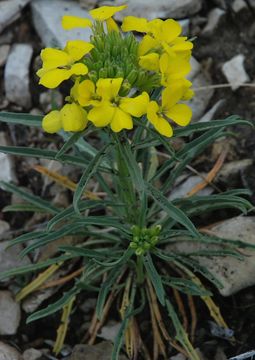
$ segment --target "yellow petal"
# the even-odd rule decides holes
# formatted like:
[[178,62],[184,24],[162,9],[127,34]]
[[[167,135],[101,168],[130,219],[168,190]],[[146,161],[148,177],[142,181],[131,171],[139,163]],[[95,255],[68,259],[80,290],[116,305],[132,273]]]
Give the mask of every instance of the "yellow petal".
[[172,50],[176,52],[181,52],[191,50],[193,47],[193,43],[189,41],[184,41],[180,43],[178,43],[176,44],[171,47]]
[[60,85],[63,81],[68,79],[71,77],[72,73],[70,70],[66,69],[54,69],[46,72],[41,76],[39,83],[40,84],[47,88],[53,89]]
[[131,115],[130,115],[118,108],[116,108],[114,114],[113,118],[110,124],[111,128],[114,132],[119,132],[123,129],[132,129],[133,127],[133,123]]
[[176,105],[172,107],[169,111],[166,112],[166,116],[170,119],[171,119],[176,123],[181,126],[185,126],[189,124],[191,120],[192,115],[192,111],[190,107],[188,105],[184,104],[176,104]]
[[139,59],[139,65],[145,69],[152,71],[158,71],[159,69],[159,54],[155,53],[149,53],[149,54],[142,56]]
[[146,113],[147,111],[147,107],[149,103],[149,95],[145,92],[142,93],[142,94],[134,98],[123,98],[121,99],[119,107],[124,111],[136,117],[140,117]]
[[46,48],[41,51],[41,57],[43,64],[43,68],[46,69],[53,69],[61,66],[65,66],[69,64],[71,60],[70,56],[64,51],[56,49],[50,48]]
[[177,83],[174,83],[170,86],[169,86],[162,91],[162,107],[164,110],[164,112],[166,112],[174,106],[177,102],[181,100],[183,95],[185,91],[185,89],[182,85]]
[[99,79],[96,84],[97,88],[97,90],[96,91],[98,95],[102,97],[103,100],[111,101],[112,100],[117,96],[119,91],[121,87],[122,81],[123,83],[123,78],[108,78],[106,79]]
[[86,127],[88,121],[87,120],[87,114],[85,110],[80,106],[74,103],[70,104],[67,104],[61,109],[60,114],[61,112],[61,117],[63,128],[66,131],[70,131],[74,132],[81,131]]
[[94,83],[90,80],[83,80],[78,86],[78,94],[77,99],[80,105],[85,106],[86,106],[90,105],[92,96],[95,94],[95,87]]
[[62,127],[62,125],[60,111],[55,110],[53,111],[52,111],[45,116],[44,117],[42,121],[42,127],[44,130],[45,131],[49,133],[55,133],[59,131]]
[[79,87],[80,81],[79,83],[80,79],[78,77],[75,81],[74,85],[73,86],[70,91],[71,100],[72,99],[76,101],[78,101],[79,91]]
[[145,18],[140,18],[133,16],[128,16],[124,18],[123,21],[121,28],[124,32],[133,31],[135,31],[145,33],[149,31],[148,22],[149,21]]
[[138,55],[141,56],[147,54],[150,50],[155,49],[156,49],[159,47],[159,43],[154,38],[149,35],[145,35],[139,44],[138,51]]
[[102,127],[106,126],[112,121],[115,111],[116,108],[109,102],[102,102],[100,106],[94,107],[89,111],[88,116],[88,120],[89,120],[97,127]]
[[74,28],[82,28],[91,27],[92,25],[92,24],[91,20],[88,19],[75,16],[64,15],[62,18],[62,27],[66,30],[70,30]]
[[154,34],[155,38],[161,41],[164,41],[168,43],[172,42],[175,39],[181,34],[182,29],[179,23],[172,19],[168,19],[162,22],[160,27]]
[[147,117],[149,121],[161,135],[168,137],[170,137],[173,135],[173,131],[171,126],[166,119],[165,120],[162,116],[158,115],[159,108],[158,104],[154,101],[151,101],[148,106],[147,111]]
[[86,65],[82,63],[77,63],[73,65],[72,65],[70,70],[69,70],[71,75],[69,76],[74,75],[84,75],[88,73],[88,69]]
[[184,58],[178,56],[172,57],[167,54],[168,53],[163,53],[160,58],[159,63],[159,67],[162,77],[161,82],[162,80],[162,85],[166,86],[171,83],[172,79],[181,79],[183,78],[190,72],[191,68],[190,62]]
[[69,42],[68,40],[65,49],[65,51],[69,54],[72,60],[72,62],[75,62],[81,59],[85,54],[89,53],[94,46],[90,43],[82,40],[70,40]]
[[106,20],[106,23],[108,32],[114,31],[119,32],[119,28],[117,23],[115,22],[113,18],[110,18]]
[[127,5],[124,5],[120,6],[103,6],[90,11],[89,12],[92,18],[96,20],[103,21],[107,20],[108,19],[114,15],[115,13],[123,10],[127,8]]

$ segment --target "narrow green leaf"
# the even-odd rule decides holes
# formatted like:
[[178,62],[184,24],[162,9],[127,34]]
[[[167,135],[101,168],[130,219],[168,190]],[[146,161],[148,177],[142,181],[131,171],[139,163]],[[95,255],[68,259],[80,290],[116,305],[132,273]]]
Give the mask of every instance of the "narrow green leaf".
[[180,291],[186,294],[194,296],[212,296],[212,293],[208,290],[206,290],[202,287],[195,283],[191,280],[181,278],[177,278],[168,276],[162,280],[163,284],[164,284],[173,288],[175,288]]
[[75,296],[80,292],[80,289],[75,286],[74,287],[63,295],[59,300],[54,303],[49,305],[45,308],[34,313],[27,318],[27,324],[39,319],[46,317],[60,310]]
[[48,213],[48,211],[37,206],[32,204],[25,203],[23,204],[17,204],[9,205],[5,206],[2,210],[2,212],[29,212],[44,213]]
[[24,274],[31,272],[35,272],[36,271],[47,267],[51,265],[56,264],[70,259],[74,256],[70,255],[63,255],[58,257],[34,264],[27,265],[14,268],[0,273],[0,281],[7,278]]
[[146,182],[146,189],[148,193],[161,207],[163,209],[167,212],[168,215],[178,223],[182,225],[194,236],[200,236],[199,232],[197,230],[193,224],[189,219],[180,209],[173,205],[171,201],[170,201],[158,190],[150,184]]
[[160,275],[158,273],[154,265],[151,257],[149,253],[143,257],[143,263],[146,269],[148,276],[152,283],[158,298],[159,301],[164,307],[165,303],[165,292]]
[[61,156],[67,152],[78,140],[82,135],[83,137],[84,131],[81,132],[77,132],[68,137],[67,140],[61,148],[56,155],[56,160],[61,160]]
[[75,191],[73,199],[73,204],[75,211],[79,214],[80,214],[79,205],[79,201],[81,197],[84,192],[89,180],[94,174],[98,169],[99,165],[100,165],[103,158],[106,154],[108,149],[111,144],[108,144],[102,148],[92,160],[87,167],[82,176]]
[[52,214],[57,214],[60,210],[49,202],[45,200],[41,199],[41,197],[31,194],[13,184],[4,182],[5,181],[0,181],[0,186],[3,190],[11,192],[17,195],[22,199]]
[[41,115],[35,115],[24,113],[1,112],[0,112],[0,120],[1,122],[5,122],[11,124],[16,124],[30,126],[41,127],[42,120],[43,116]]

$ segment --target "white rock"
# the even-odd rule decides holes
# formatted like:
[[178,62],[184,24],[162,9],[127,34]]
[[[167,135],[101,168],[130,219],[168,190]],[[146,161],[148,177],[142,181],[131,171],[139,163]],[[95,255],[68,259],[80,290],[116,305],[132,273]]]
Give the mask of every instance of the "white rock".
[[30,261],[28,257],[20,258],[20,254],[22,250],[22,248],[20,245],[16,245],[7,249],[5,248],[9,245],[9,241],[2,241],[4,242],[0,242],[0,273],[4,271],[10,270],[19,266],[29,265]]
[[[0,175],[0,180],[8,182],[16,182],[16,176],[14,170],[14,164],[13,159],[9,154],[5,154],[0,152],[0,166],[1,170]],[[3,146],[8,146],[10,145],[5,133],[4,132],[0,132],[0,145]]]
[[243,54],[240,54],[223,64],[222,69],[223,74],[224,74],[228,81],[231,85],[231,88],[234,90],[238,89],[241,85],[250,80],[250,79],[244,67],[244,62],[245,58]]
[[[122,20],[124,16],[131,15],[140,17],[144,17],[148,19],[161,18],[167,18],[182,19],[194,14],[198,12],[202,7],[202,0],[158,0],[156,3],[155,0],[128,0],[124,3],[128,5],[128,8],[116,14],[116,20]],[[113,4],[116,5],[122,5],[124,1],[120,0],[115,0]]]
[[171,359],[169,360],[186,360],[187,358],[182,354],[178,354],[169,358]]
[[186,36],[189,35],[190,19],[182,19],[184,20],[180,20],[178,21],[182,28],[182,35]]
[[114,321],[110,322],[104,326],[102,328],[99,334],[98,333],[98,337],[102,338],[106,340],[114,341],[116,338],[121,326],[121,323],[119,322]]
[[0,66],[1,68],[4,64],[5,65],[10,49],[10,45],[6,44],[0,46]]
[[226,12],[223,10],[219,8],[215,8],[211,10],[208,15],[208,21],[206,26],[205,27],[202,32],[202,35],[207,36],[211,36],[216,30],[221,20],[225,14]]
[[200,71],[201,70],[201,66],[199,62],[192,56],[191,57],[190,61],[191,69],[191,70],[187,77],[190,81],[192,81]]
[[91,32],[90,28],[81,28],[75,29],[68,31],[64,30],[61,25],[61,20],[63,15],[73,15],[88,18],[90,18],[90,16],[86,10],[82,9],[78,3],[68,0],[34,0],[31,4],[32,10],[33,22],[35,27],[45,46],[54,46],[65,47],[66,41],[68,40],[81,39],[87,41],[90,39]]
[[214,106],[208,111],[206,113],[199,121],[200,122],[207,122],[211,121],[214,117],[215,113],[219,110],[218,109],[222,107],[222,106],[225,102],[225,100],[224,99],[220,99],[220,100],[216,102]]
[[33,47],[29,44],[16,44],[12,48],[6,63],[4,75],[4,79],[6,96],[9,101],[21,106],[28,109],[31,105],[31,96],[29,86],[29,72],[30,64],[33,52]]
[[22,358],[21,356],[16,349],[0,341],[0,360],[22,360]]
[[199,89],[200,87],[204,88],[198,91],[195,90],[195,96],[189,101],[189,105],[192,109],[192,121],[194,122],[199,121],[204,114],[207,107],[211,98],[212,98],[214,91],[214,89],[210,88],[211,82],[208,76],[203,73],[204,72],[199,72],[192,81],[193,83],[193,88],[195,89]]
[[9,223],[5,222],[7,221],[0,220],[0,239],[2,234],[3,235],[5,232],[9,231],[10,227]]
[[[223,288],[218,291],[224,296],[229,296],[245,288],[255,284],[255,279],[254,275],[255,271],[255,250],[242,248],[239,252],[246,257],[242,261],[229,256],[222,257],[196,257],[200,264],[204,266],[222,283]],[[219,224],[215,225],[208,230],[211,235],[227,239],[238,240],[255,245],[255,217],[249,217],[240,216],[223,221]],[[191,241],[185,242],[181,241],[174,245],[174,249],[183,252],[194,251],[204,249],[210,249],[215,250],[220,248],[215,245],[192,243]]]
[[232,10],[236,13],[238,13],[244,9],[248,8],[247,7],[247,5],[244,0],[234,0],[233,4],[232,5]]
[[14,299],[10,291],[0,291],[0,315],[1,313],[0,320],[0,335],[12,335],[16,334],[18,326],[19,326],[21,315],[20,307],[19,305]]
[[31,348],[26,350],[25,350],[23,354],[23,360],[36,360],[41,358],[42,356],[42,352],[33,348]]
[[22,8],[30,2],[30,0],[5,0],[0,2],[0,33],[1,33],[3,29],[14,21],[20,16]]
[[[202,178],[198,176],[189,176],[187,180],[182,183],[175,188],[174,188],[169,197],[169,200],[173,200],[178,198],[182,198],[186,197],[189,192],[197,185],[202,182],[204,182]],[[197,195],[202,196],[206,196],[211,194],[215,190],[211,187],[207,185],[206,187],[198,192]]]

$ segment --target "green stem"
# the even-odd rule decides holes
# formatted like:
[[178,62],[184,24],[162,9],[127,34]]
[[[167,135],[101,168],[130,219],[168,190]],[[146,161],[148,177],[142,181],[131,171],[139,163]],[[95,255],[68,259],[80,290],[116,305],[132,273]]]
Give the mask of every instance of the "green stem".
[[137,272],[137,284],[142,284],[144,281],[144,271],[143,260],[142,256],[137,256],[137,264],[136,268]]

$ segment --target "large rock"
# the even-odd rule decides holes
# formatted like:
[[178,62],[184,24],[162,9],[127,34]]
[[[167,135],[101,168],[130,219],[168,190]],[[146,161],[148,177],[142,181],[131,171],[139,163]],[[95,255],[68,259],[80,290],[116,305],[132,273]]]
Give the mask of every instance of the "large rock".
[[[154,0],[128,0],[124,2],[128,5],[127,9],[116,14],[116,19],[122,20],[124,16],[131,15],[140,17],[144,17],[148,19],[161,18],[170,18],[179,19],[187,17],[196,13],[201,9],[202,5],[202,0],[159,0],[155,2]],[[113,5],[122,5],[124,1],[120,0],[115,0]]]
[[30,259],[26,256],[21,259],[20,256],[22,249],[21,245],[16,245],[7,249],[6,249],[9,244],[9,241],[2,241],[4,242],[0,242],[0,273],[4,271],[10,270],[20,266],[22,266],[30,264]]
[[243,54],[239,54],[234,57],[230,60],[223,64],[222,69],[222,71],[225,76],[230,84],[232,89],[234,90],[238,89],[241,85],[249,81],[250,79],[244,67],[244,62],[245,58]]
[[0,335],[12,335],[16,334],[18,326],[19,326],[21,315],[20,307],[19,305],[14,299],[12,295],[9,291],[0,291]]
[[[16,176],[14,170],[14,164],[13,159],[9,154],[5,154],[0,152],[0,166],[1,170],[0,175],[0,180],[2,181],[11,182],[16,182]],[[5,133],[6,132],[0,132],[0,145],[3,146],[8,146],[10,145]]]
[[86,10],[82,9],[80,5],[76,2],[68,0],[34,0],[31,5],[32,9],[32,13],[33,21],[35,27],[45,46],[54,46],[64,48],[67,40],[81,39],[89,42],[91,32],[90,28],[81,28],[75,29],[68,31],[64,30],[61,25],[61,20],[63,15],[71,15],[83,17],[90,18],[90,16]]
[[18,351],[14,348],[2,342],[0,342],[0,360],[22,360],[22,358]]
[[205,73],[201,71],[192,79],[193,85],[194,90],[195,88],[195,96],[189,101],[189,105],[192,109],[192,121],[195,122],[200,120],[203,115],[204,115],[208,105],[214,93],[214,89],[210,88],[211,82],[209,76]]
[[0,67],[4,66],[8,57],[8,56],[10,49],[10,45],[8,44],[4,44],[0,46]]
[[6,63],[4,75],[5,90],[7,99],[11,102],[21,106],[24,108],[29,108],[31,105],[31,95],[29,85],[29,72],[31,60],[33,52],[33,47],[29,44],[16,44],[12,48]]
[[5,0],[0,2],[0,33],[1,33],[3,29],[9,25],[19,17],[21,13],[22,8],[30,2],[30,0]]
[[[240,249],[240,253],[245,256],[243,261],[229,256],[211,257],[196,257],[200,264],[206,267],[222,284],[223,288],[218,291],[224,296],[229,296],[245,288],[255,284],[255,250],[244,248]],[[209,231],[211,235],[226,239],[238,240],[255,245],[255,217],[249,217],[240,216],[223,221],[219,224],[212,226]],[[207,244],[193,243],[190,241],[180,241],[174,245],[169,246],[169,250],[176,250],[179,252],[192,252],[204,249],[210,249],[214,250],[219,249],[219,246]]]
[[40,360],[42,357],[42,352],[36,349],[32,348],[25,350],[23,354],[23,360]]
[[[111,356],[113,348],[113,347],[112,343],[108,341],[104,341],[96,345],[86,345],[80,344],[75,346],[69,360],[111,360]],[[127,359],[124,355],[120,355],[118,360],[125,360]]]

